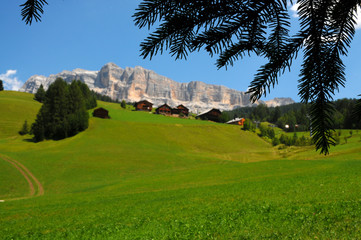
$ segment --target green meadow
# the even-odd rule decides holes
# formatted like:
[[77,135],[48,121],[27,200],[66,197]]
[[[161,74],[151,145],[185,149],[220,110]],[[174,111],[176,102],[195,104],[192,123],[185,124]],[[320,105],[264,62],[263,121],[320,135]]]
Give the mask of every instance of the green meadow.
[[[0,97],[0,201],[0,235],[0,239],[361,239],[361,131],[342,131],[340,144],[332,148],[329,156],[317,154],[312,146],[278,149],[253,133],[242,131],[240,127],[197,120],[183,119],[121,109],[120,104],[98,102],[98,106],[108,109],[111,119],[90,118],[89,128],[76,136],[58,141],[31,142],[31,135],[20,136],[18,132],[25,120],[32,124],[41,105],[33,99],[33,94],[2,91]],[[35,188],[35,195],[29,194],[29,183],[12,163],[16,161],[25,166],[41,184],[44,189],[44,195],[34,179],[28,177]],[[347,142],[342,139],[347,135]]]

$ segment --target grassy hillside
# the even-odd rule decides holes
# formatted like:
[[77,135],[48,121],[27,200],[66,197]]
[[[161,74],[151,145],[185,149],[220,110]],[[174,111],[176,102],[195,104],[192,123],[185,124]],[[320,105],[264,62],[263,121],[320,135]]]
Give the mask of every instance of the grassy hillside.
[[361,154],[360,134],[355,132],[348,142],[333,149],[331,155],[326,157],[318,155],[312,148],[291,148],[280,151],[253,134],[241,131],[239,127],[202,121],[167,117],[141,112],[122,110],[119,104],[99,102],[98,105],[108,109],[111,120],[91,118],[89,129],[69,139],[36,143],[28,142],[29,136],[20,137],[10,126],[16,123],[21,126],[25,119],[35,115],[40,106],[28,93],[0,92],[1,107],[4,99],[12,105],[12,114],[0,119],[0,125],[6,134],[0,135],[0,154],[24,164],[44,186],[45,195],[14,201],[10,199],[26,195],[30,192],[22,175],[9,163],[0,158],[0,199],[6,199],[0,206],[0,236],[5,239],[54,239],[58,238],[75,239],[206,239],[321,238],[360,238],[361,232],[360,186]]
[[41,104],[33,100],[34,95],[30,94],[11,91],[0,91],[0,114],[1,112],[0,121],[0,139],[11,137],[16,137],[18,132],[21,128],[25,120],[29,122],[33,122],[39,109],[40,109]]

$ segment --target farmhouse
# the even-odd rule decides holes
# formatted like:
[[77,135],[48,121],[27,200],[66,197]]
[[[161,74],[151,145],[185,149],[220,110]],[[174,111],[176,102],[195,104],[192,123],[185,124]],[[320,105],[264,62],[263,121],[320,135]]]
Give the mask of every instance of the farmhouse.
[[225,123],[227,124],[238,125],[243,126],[243,125],[245,121],[245,119],[243,118],[236,118],[232,120],[231,120]]
[[135,105],[135,109],[138,111],[151,111],[152,109],[153,104],[146,100],[141,100],[143,101],[136,102]]
[[101,118],[108,119],[111,117],[108,114],[108,110],[105,109],[100,107],[100,108],[95,109],[93,112],[93,116],[96,117]]
[[220,122],[221,113],[222,112],[218,109],[213,108],[213,109],[207,111],[197,115],[196,118],[199,118],[203,120],[208,120],[216,122]]
[[157,114],[170,115],[172,114],[172,108],[166,104],[164,104],[160,106],[155,110]]

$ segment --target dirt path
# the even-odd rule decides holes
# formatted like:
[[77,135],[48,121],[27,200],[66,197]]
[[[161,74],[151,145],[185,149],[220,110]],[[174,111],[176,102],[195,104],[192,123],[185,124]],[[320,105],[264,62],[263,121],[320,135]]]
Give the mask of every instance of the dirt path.
[[26,196],[17,198],[7,199],[3,201],[10,201],[24,199],[44,195],[44,189],[42,185],[38,179],[22,164],[19,162],[6,156],[0,154],[0,158],[8,162],[14,166],[22,175],[28,183],[29,187],[29,194]]

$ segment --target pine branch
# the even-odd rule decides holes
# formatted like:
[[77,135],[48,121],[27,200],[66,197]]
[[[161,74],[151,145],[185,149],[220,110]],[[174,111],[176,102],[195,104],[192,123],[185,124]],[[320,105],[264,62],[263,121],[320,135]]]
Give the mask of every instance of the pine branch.
[[48,4],[46,0],[27,0],[25,3],[20,5],[21,8],[22,6],[21,14],[22,16],[22,20],[25,21],[26,24],[31,25],[34,18],[36,22],[41,21],[41,14],[45,13],[44,12],[43,9],[43,5]]

